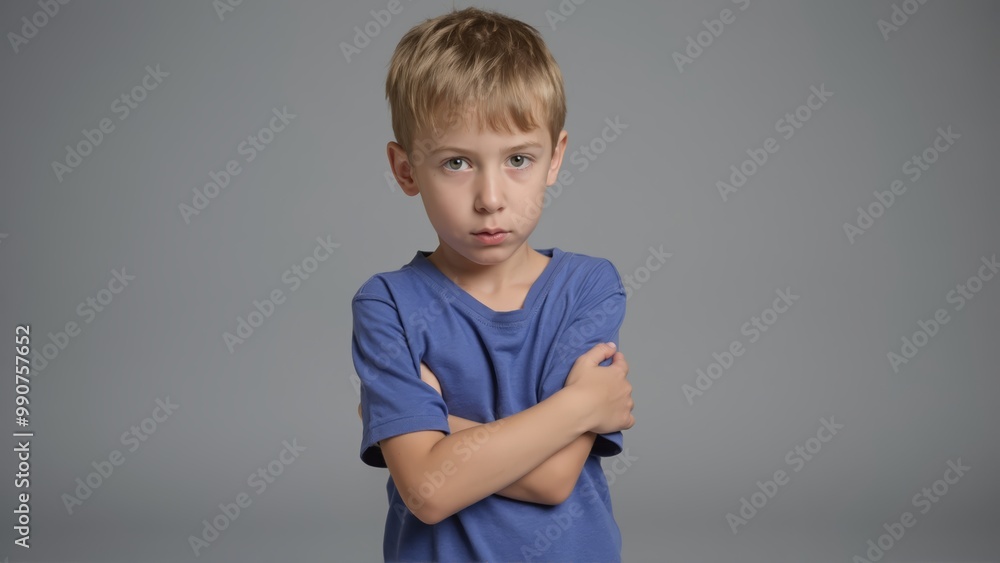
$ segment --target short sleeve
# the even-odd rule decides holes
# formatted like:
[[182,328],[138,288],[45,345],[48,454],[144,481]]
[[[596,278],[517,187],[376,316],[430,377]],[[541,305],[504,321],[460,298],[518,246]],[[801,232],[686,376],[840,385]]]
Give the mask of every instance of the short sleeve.
[[419,362],[415,360],[408,346],[397,309],[390,299],[379,296],[367,296],[360,293],[352,299],[353,326],[352,355],[355,368],[360,380],[363,431],[360,456],[365,464],[375,467],[387,467],[378,442],[389,437],[417,431],[436,430],[449,434],[448,415],[446,404],[438,392],[420,379]]
[[[626,294],[618,271],[611,262],[605,259],[586,280],[586,297],[582,299],[570,324],[559,336],[552,350],[540,383],[538,402],[542,401],[562,389],[573,365],[578,357],[598,343],[613,342],[620,348],[619,332],[625,317]],[[598,434],[591,453],[601,456],[613,456],[623,452],[623,436],[621,431],[610,433]],[[613,358],[609,358],[599,365],[609,366]]]

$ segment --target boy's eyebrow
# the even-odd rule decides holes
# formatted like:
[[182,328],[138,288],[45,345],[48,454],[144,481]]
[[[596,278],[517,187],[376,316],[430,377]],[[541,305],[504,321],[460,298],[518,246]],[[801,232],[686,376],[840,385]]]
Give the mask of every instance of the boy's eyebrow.
[[[519,151],[531,148],[542,149],[543,145],[534,141],[530,141],[513,146],[501,149],[501,153],[505,153]],[[466,153],[472,152],[468,150],[456,147],[446,146],[436,148],[429,153],[429,155],[434,155],[443,152]]]

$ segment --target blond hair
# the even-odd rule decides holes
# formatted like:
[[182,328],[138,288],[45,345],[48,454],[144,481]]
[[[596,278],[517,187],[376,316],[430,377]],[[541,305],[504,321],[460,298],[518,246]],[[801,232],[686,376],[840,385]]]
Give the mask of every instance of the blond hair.
[[553,149],[565,122],[566,104],[561,71],[538,31],[528,24],[492,11],[466,7],[417,24],[405,34],[397,46],[390,62],[386,83],[386,97],[390,106],[392,127],[397,141],[412,158],[417,135],[437,134],[468,116],[476,119],[479,126],[509,133],[513,132],[511,123],[523,132],[543,125],[548,127]]

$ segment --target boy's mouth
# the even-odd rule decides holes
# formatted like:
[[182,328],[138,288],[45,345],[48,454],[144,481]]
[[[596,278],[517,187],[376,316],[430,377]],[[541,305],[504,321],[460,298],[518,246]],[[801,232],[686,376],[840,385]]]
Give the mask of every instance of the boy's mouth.
[[507,238],[509,233],[502,230],[495,230],[495,234],[491,234],[487,231],[482,231],[473,235],[482,243],[489,245],[498,245],[504,242]]
[[497,228],[495,229],[487,229],[472,233],[472,234],[477,235],[481,234],[494,235],[498,233],[504,233],[509,232],[502,229]]

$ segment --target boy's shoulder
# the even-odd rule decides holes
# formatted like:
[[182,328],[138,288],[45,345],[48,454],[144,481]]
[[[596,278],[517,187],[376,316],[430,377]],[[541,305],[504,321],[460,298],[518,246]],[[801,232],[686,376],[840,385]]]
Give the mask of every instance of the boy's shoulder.
[[569,280],[575,280],[582,285],[592,287],[607,287],[608,285],[617,286],[620,291],[624,293],[624,285],[618,269],[610,259],[604,257],[568,251],[564,253],[567,264],[564,269]]
[[397,285],[401,282],[406,283],[412,283],[413,271],[406,265],[398,269],[376,273],[370,276],[359,288],[353,296],[354,301],[365,298],[380,298],[386,300],[392,299],[392,287]]
[[355,299],[361,296],[389,297],[392,286],[402,283],[412,283],[412,278],[416,275],[419,268],[415,267],[425,251],[415,251],[408,262],[393,270],[380,271],[370,276],[359,288],[355,294]]
[[592,269],[605,267],[609,267],[615,269],[613,262],[609,259],[605,257],[569,251],[561,251],[576,269]]

